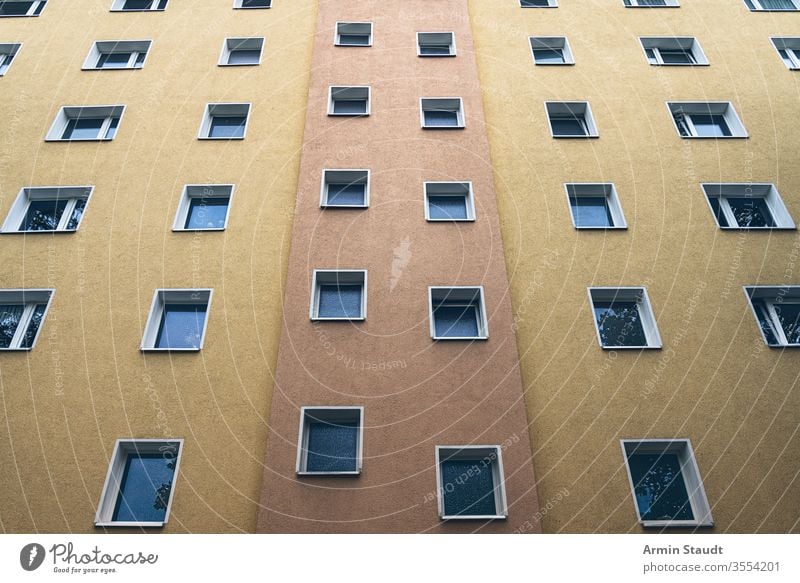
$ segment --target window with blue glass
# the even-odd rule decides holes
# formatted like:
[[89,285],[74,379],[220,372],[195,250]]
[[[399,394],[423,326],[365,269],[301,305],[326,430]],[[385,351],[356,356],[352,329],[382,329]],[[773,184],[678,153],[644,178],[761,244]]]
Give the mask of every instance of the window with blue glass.
[[574,64],[574,60],[570,46],[566,37],[557,37],[531,36],[529,40],[535,64],[538,65],[569,65]]
[[244,103],[213,103],[207,105],[200,131],[199,139],[220,139],[224,140],[241,139],[245,137],[250,108],[250,104]]
[[442,221],[446,222],[475,221],[475,213],[472,192],[472,186],[470,182],[425,182],[424,187],[425,195],[426,217],[427,221]]
[[47,0],[5,0],[0,2],[0,17],[35,17],[41,14],[46,4]]
[[715,139],[738,138],[747,138],[747,133],[733,106],[728,102],[668,102],[668,107],[679,135],[683,138],[711,138]]
[[437,446],[436,453],[440,517],[444,519],[491,519],[506,518],[507,514],[500,447],[493,446]]
[[314,270],[312,286],[311,320],[362,320],[366,318],[366,285],[367,275],[365,270]]
[[553,138],[591,138],[598,137],[598,132],[590,106],[587,102],[546,102],[545,106]]
[[371,89],[367,86],[353,86],[349,87],[335,86],[329,87],[329,96],[328,115],[335,116],[368,116],[370,113],[370,99]]
[[430,307],[431,335],[434,340],[484,340],[488,338],[488,328],[484,303],[482,287],[429,287]]
[[646,526],[711,526],[713,522],[695,458],[689,441],[681,439],[667,440],[654,439],[650,440],[622,440],[622,446],[639,522]]
[[590,288],[589,292],[595,324],[600,345],[604,348],[610,349],[635,348],[661,348],[661,340],[646,289],[639,287],[627,287],[625,288]]
[[73,232],[77,230],[85,212],[88,201],[92,191],[92,187],[28,187],[21,190],[2,228],[2,233],[16,233],[25,232],[32,233]]
[[299,445],[297,471],[300,474],[358,474],[361,469],[362,457],[363,407],[303,407],[301,411],[300,441]]
[[640,8],[669,7],[679,7],[679,0],[623,0],[625,7]]
[[520,6],[524,8],[540,8],[557,7],[557,0],[520,0]]
[[421,98],[421,105],[422,127],[426,129],[457,129],[465,127],[465,121],[462,101],[461,98]]
[[745,291],[755,315],[765,342],[771,347],[800,347],[800,286],[746,286]]
[[21,43],[0,43],[0,76],[5,75],[15,58],[21,47]]
[[143,338],[141,350],[168,351],[199,351],[203,345],[211,296],[211,289],[199,289],[193,290],[177,289],[163,290],[156,291],[152,307]]
[[747,7],[752,11],[796,11],[800,10],[800,0],[744,0]]
[[93,44],[83,66],[84,70],[131,69],[139,69],[143,67],[152,42],[148,40],[136,41],[121,41],[98,41]]
[[167,522],[174,492],[174,485],[178,473],[182,444],[181,440],[126,440],[117,441],[95,520],[96,525],[107,526],[161,526]]
[[271,8],[271,4],[272,0],[235,0],[234,4],[234,8],[241,9],[264,9]]
[[115,137],[125,106],[74,106],[62,107],[46,137],[47,141],[80,141],[111,140]]
[[226,228],[233,189],[233,185],[185,185],[173,227],[174,231],[218,231]]
[[723,183],[719,184],[705,183],[702,187],[715,220],[721,229],[767,230],[772,229],[795,229],[795,224],[777,189],[773,184],[761,183]]
[[0,290],[0,350],[30,350],[34,345],[41,327],[52,295],[52,290],[7,290]]
[[165,10],[168,4],[168,0],[113,0],[111,11],[161,11]]
[[372,22],[337,22],[336,27],[335,46],[368,47],[372,45]]
[[320,205],[324,208],[367,208],[369,201],[369,181],[370,175],[369,170],[363,169],[354,170],[323,170]]
[[615,186],[609,183],[572,183],[565,184],[573,222],[576,229],[626,229],[626,224]]
[[260,65],[264,42],[264,37],[243,37],[241,38],[227,38],[224,42],[219,64],[223,66],[239,66]]

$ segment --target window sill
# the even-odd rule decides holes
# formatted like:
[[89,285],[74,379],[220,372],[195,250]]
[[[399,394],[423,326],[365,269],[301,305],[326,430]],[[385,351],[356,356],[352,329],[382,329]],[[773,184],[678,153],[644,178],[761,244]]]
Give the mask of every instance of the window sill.
[[218,63],[219,68],[220,67],[246,67],[261,66],[261,61],[254,63]]
[[661,67],[706,67],[710,66],[710,63],[650,63],[649,62],[650,66]]
[[101,527],[105,528],[109,527],[146,528],[162,528],[167,522],[116,522],[109,521],[107,522],[95,522],[94,527]]
[[787,226],[765,227],[721,227],[720,225],[719,229],[725,231],[768,231],[766,232],[775,231],[793,231],[797,230],[797,226]]
[[370,117],[370,112],[362,113],[334,113],[329,111],[327,115],[330,117]]
[[68,230],[65,229],[61,230],[41,230],[19,231],[18,230],[12,231],[11,230],[5,231],[0,231],[0,235],[21,235],[44,234],[66,234],[75,233],[78,229],[74,229]]
[[627,230],[628,226],[580,226],[574,225],[574,229],[577,231],[622,231]]
[[352,471],[335,471],[327,472],[321,471],[317,472],[309,471],[301,471],[295,473],[299,477],[331,476],[335,477],[338,476],[346,477],[347,476],[358,476],[361,474],[361,470],[356,470]]
[[451,126],[429,126],[423,125],[420,127],[424,130],[461,130],[465,129],[465,125]]
[[187,229],[183,229],[173,228],[172,231],[175,232],[200,232],[209,231],[216,232],[225,231],[227,227],[223,227],[219,228],[207,228]]
[[509,517],[506,515],[476,515],[472,516],[468,515],[456,515],[452,516],[446,515],[440,515],[441,520],[445,520],[448,521],[453,520],[457,521],[466,520],[480,520],[484,521],[489,520],[505,520]]
[[457,54],[429,54],[431,55],[422,54],[418,53],[417,56],[421,58],[453,58],[457,56]]
[[156,352],[160,353],[179,352],[200,352],[203,347],[197,348],[164,348],[144,347],[140,347],[140,352]]
[[647,528],[675,528],[698,527],[714,527],[714,521],[700,521],[696,520],[674,521],[669,520],[647,521],[640,520],[639,522],[642,527]]
[[540,67],[558,67],[569,66],[573,66],[576,64],[573,62],[551,63],[539,63],[535,61],[534,62],[535,66]]
[[607,345],[603,345],[600,347],[604,350],[661,350],[663,345],[634,346],[623,346]]
[[165,12],[166,8],[160,9],[110,9],[109,11],[113,13],[117,13],[140,12]]
[[135,70],[139,70],[143,69],[142,65],[137,67],[109,67],[105,68],[99,67],[82,67],[81,70],[84,71],[122,71]]
[[31,351],[33,347],[23,348],[12,348],[8,347],[10,348],[0,348],[0,352],[27,352]]
[[750,135],[732,136],[684,136],[680,135],[681,139],[696,140],[727,140],[748,139]]
[[444,219],[426,218],[426,222],[443,223],[471,223],[476,221],[476,218],[458,219]]
[[30,15],[24,14],[26,15],[0,15],[0,18],[28,18],[39,17],[40,15],[41,14],[36,14]]
[[343,322],[354,321],[356,322],[365,321],[366,317],[365,316],[361,317],[354,317],[350,318],[346,317],[322,317],[316,316],[314,317],[310,317],[311,321],[339,321]]
[[599,138],[599,134],[587,135],[557,135],[553,134],[552,137],[555,139],[595,139]]
[[786,348],[795,349],[800,348],[800,344],[767,344],[769,348],[781,349]]
[[320,204],[320,208],[325,209],[364,209],[368,208],[368,205],[338,205],[324,204]]
[[334,43],[334,46],[340,47],[361,48],[365,48],[372,47],[372,43],[368,44],[346,44]]
[[485,341],[489,339],[489,336],[464,337],[442,337],[432,336],[433,341]]
[[74,139],[52,138],[45,138],[45,142],[61,142],[65,143],[84,142],[108,142],[113,141],[114,138],[90,138]]

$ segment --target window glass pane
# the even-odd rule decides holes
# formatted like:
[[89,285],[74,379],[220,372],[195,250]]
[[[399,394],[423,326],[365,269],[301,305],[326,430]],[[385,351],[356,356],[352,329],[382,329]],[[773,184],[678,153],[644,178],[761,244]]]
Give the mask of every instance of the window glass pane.
[[75,140],[84,139],[98,139],[100,130],[104,122],[104,118],[71,118],[68,122],[62,138]]
[[715,114],[710,115],[692,114],[691,119],[695,127],[698,136],[709,137],[728,137],[732,135],[728,125],[723,115]]
[[539,64],[556,63],[564,63],[565,61],[562,49],[548,48],[533,49],[535,62]]
[[111,139],[115,136],[118,126],[120,117],[112,118],[105,136],[106,139]]
[[137,56],[134,66],[138,68],[142,67],[146,58],[147,53],[145,52],[139,52]]
[[762,8],[768,10],[793,10],[797,7],[792,0],[758,0]]
[[265,8],[270,6],[271,0],[242,0],[242,8]]
[[175,460],[166,458],[163,454],[136,454],[130,453],[127,457],[114,512],[112,517],[112,521],[121,521],[160,522],[164,520],[173,482],[175,466]]
[[765,200],[760,197],[725,197],[728,203],[739,227],[747,228],[764,227],[772,227],[776,226]]
[[585,123],[585,122],[582,118],[570,117],[551,117],[550,119],[553,133],[554,135],[565,136],[582,136],[589,135]]
[[0,305],[0,348],[9,348],[14,335],[19,324],[20,319],[24,309],[24,305],[18,304],[13,304],[9,305]]
[[666,6],[666,0],[639,0],[635,3],[639,6]]
[[143,10],[151,8],[153,0],[126,0],[123,7],[124,10]]
[[238,49],[230,52],[228,64],[258,64],[261,56],[261,50],[255,49]]
[[774,331],[772,321],[765,303],[763,300],[754,300],[754,306],[759,324],[766,339],[767,345],[776,346],[780,344]]
[[87,199],[78,199],[65,229],[69,230],[73,230],[77,229],[78,224],[85,210]]
[[51,230],[56,229],[69,199],[54,199],[52,200],[34,200],[30,202],[28,209],[19,230],[26,231]]
[[549,6],[549,0],[521,0],[521,7],[545,7]]
[[191,198],[185,228],[190,229],[217,229],[224,228],[230,199],[214,197],[215,198]]
[[330,206],[337,206],[356,205],[363,206],[365,203],[366,189],[366,185],[362,184],[328,184],[327,204]]
[[28,348],[32,347],[35,338],[45,312],[46,304],[36,304],[26,331],[24,336],[19,345],[23,348]]
[[437,45],[425,44],[420,46],[420,54],[427,55],[450,55],[451,50],[449,45]]
[[438,127],[445,126],[453,127],[454,126],[458,126],[458,116],[455,111],[439,110],[425,110],[424,113],[425,125]]
[[465,305],[450,305],[446,303],[441,303],[434,307],[433,315],[434,319],[435,331],[437,337],[460,337],[473,338],[479,336],[478,313],[477,307],[473,304]]
[[333,423],[316,420],[309,423],[307,463],[306,467],[307,471],[357,471],[358,422],[341,422]]
[[220,137],[224,138],[237,137],[243,137],[246,120],[246,116],[213,116],[212,119],[209,137]]
[[643,520],[690,520],[694,518],[677,454],[672,453],[650,454],[636,454],[628,455],[628,462],[633,482],[638,507]]
[[775,303],[774,308],[781,326],[789,344],[796,344],[800,343],[800,303]]
[[725,215],[724,214],[718,197],[709,197],[708,199],[714,215],[718,222],[721,227],[729,227],[729,224]]
[[367,105],[366,100],[360,99],[353,100],[339,99],[334,99],[333,106],[333,112],[339,114],[365,114],[367,110]]
[[102,53],[97,64],[97,68],[126,68],[131,57],[131,53]]
[[429,215],[431,219],[449,220],[460,219],[467,219],[467,204],[466,197],[462,196],[428,195]]
[[606,196],[570,196],[571,209],[576,226],[583,227],[608,227],[613,226],[613,220],[608,206],[608,202]]
[[369,35],[345,34],[339,34],[339,44],[346,45],[369,45]]
[[0,15],[17,16],[25,16],[34,2],[15,2],[7,1],[5,2],[0,2]]
[[600,332],[601,341],[603,346],[647,346],[647,340],[645,335],[637,302],[629,301],[594,301],[594,310],[596,319]]
[[444,511],[447,516],[469,515],[474,516],[493,516],[497,514],[494,490],[494,479],[492,473],[492,463],[484,460],[446,460],[441,462],[441,490],[444,497]]
[[358,284],[321,284],[319,292],[319,306],[318,313],[319,317],[354,318],[362,317],[362,285]]
[[207,304],[165,304],[160,326],[155,344],[155,348],[199,348],[205,321]]
[[655,50],[651,48],[647,48],[646,50],[645,48],[646,55],[648,59],[651,63],[658,63],[657,58],[655,52]]
[[665,64],[692,64],[696,62],[691,51],[678,49],[660,49],[660,53],[662,60]]

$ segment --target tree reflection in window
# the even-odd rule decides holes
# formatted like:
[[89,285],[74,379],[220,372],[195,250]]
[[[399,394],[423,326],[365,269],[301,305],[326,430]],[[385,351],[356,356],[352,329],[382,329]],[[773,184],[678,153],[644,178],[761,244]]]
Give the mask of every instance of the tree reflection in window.
[[603,346],[647,346],[648,342],[643,328],[641,316],[637,301],[594,301],[594,310]]
[[628,456],[628,463],[634,485],[636,501],[642,520],[693,520],[694,518],[678,455],[674,453],[647,454],[633,453]]

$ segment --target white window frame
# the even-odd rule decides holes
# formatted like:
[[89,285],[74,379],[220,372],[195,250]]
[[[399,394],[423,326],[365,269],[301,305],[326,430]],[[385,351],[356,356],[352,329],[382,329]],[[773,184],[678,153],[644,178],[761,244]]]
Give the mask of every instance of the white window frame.
[[665,0],[665,5],[655,5],[639,4],[639,0],[623,0],[623,5],[627,8],[675,8],[680,7],[679,0]]
[[[529,47],[531,51],[531,55],[536,66],[562,66],[575,64],[574,56],[567,37],[565,36],[528,36]],[[564,58],[564,63],[541,63],[536,60],[534,49],[549,49],[551,50],[560,49]],[[536,42],[539,46],[533,47]]]
[[[775,185],[771,183],[700,183],[712,215],[718,227],[724,230],[795,230],[796,226]],[[738,225],[727,201],[727,197],[749,197],[764,199],[776,225],[772,227],[742,227]],[[728,228],[720,225],[709,199],[713,197],[718,198],[721,210],[728,222]]]
[[[359,209],[368,208],[370,200],[371,172],[369,169],[329,169],[327,168],[322,170],[321,177],[320,200],[320,207],[333,209],[342,208]],[[328,200],[329,192],[329,188],[331,184],[357,184],[365,184],[365,191],[364,204],[360,205],[329,204]],[[333,183],[331,179],[337,180]],[[344,180],[344,183],[338,180]]]
[[[435,341],[481,341],[489,339],[489,334],[488,319],[485,302],[485,291],[483,285],[475,286],[457,286],[428,286],[428,312],[431,338]],[[479,290],[479,295],[478,310],[479,310],[477,326],[478,328],[478,336],[471,337],[437,336],[436,331],[433,306],[434,300],[434,296],[443,295],[450,295],[446,293],[440,295],[439,290],[446,292],[456,290]],[[454,301],[458,301],[457,297]],[[466,304],[467,300],[463,300]],[[471,301],[468,305],[472,305]],[[454,304],[457,306],[461,304]]]
[[[145,327],[140,348],[144,352],[199,352],[203,348],[211,312],[213,289],[209,288],[157,288],[154,293],[148,318]],[[206,302],[206,311],[199,346],[195,348],[160,348],[155,346],[164,310],[165,304],[169,303],[173,304],[177,303],[196,304]]]
[[15,61],[23,43],[0,43],[0,77],[4,76],[7,73],[11,66]]
[[[366,269],[314,269],[312,274],[309,318],[313,321],[363,321],[367,319],[368,274]],[[329,317],[319,316],[320,286],[335,283],[347,285],[360,284],[362,288],[361,297],[361,315],[357,317]]]
[[[551,135],[555,139],[588,139],[599,138],[599,132],[592,111],[589,101],[545,101],[545,110]],[[553,127],[551,114],[560,114],[555,117],[565,117],[560,115],[561,111],[555,111],[551,112],[551,108],[563,109],[570,111],[574,109],[583,110],[583,127],[587,133],[583,135],[556,134]],[[572,117],[579,118],[580,113],[571,112]]]
[[[568,208],[574,228],[578,230],[622,230],[627,229],[627,225],[619,198],[617,190],[614,183],[565,183],[564,186],[567,199]],[[612,217],[613,225],[609,226],[582,226],[578,225],[572,212],[571,197],[581,198],[581,196],[592,197],[598,197],[603,196],[606,198],[608,209]]]
[[[438,513],[441,520],[504,520],[508,518],[508,509],[501,447],[497,445],[455,445],[451,446],[437,445],[435,449]],[[445,515],[444,496],[445,492],[441,472],[441,462],[446,459],[454,459],[475,460],[477,464],[490,457],[492,458],[492,475],[495,486],[494,490],[495,498],[495,507],[498,513],[494,515]],[[447,455],[452,451],[456,455]]]
[[[0,348],[0,352],[23,351],[30,351],[34,348],[46,321],[55,291],[53,288],[10,288],[8,289],[0,289],[0,304],[19,304],[25,306],[14,334],[8,348]],[[43,314],[38,328],[29,348],[20,346],[35,310],[35,305],[43,303],[47,305]]]
[[[31,5],[28,10],[26,14],[22,15],[0,15],[0,18],[28,17],[38,17],[46,6],[48,0],[7,0],[5,1],[15,2],[13,1],[24,2],[31,1]],[[39,10],[39,6],[41,6],[41,10]],[[39,11],[37,14],[37,9]]]
[[[300,412],[300,422],[297,446],[296,471],[297,476],[356,476],[362,473],[363,461],[364,414],[364,406],[302,406]],[[307,471],[308,444],[310,425],[307,421],[307,413],[322,413],[316,418],[334,423],[337,421],[350,422],[357,419],[358,425],[358,435],[356,453],[356,470],[350,471]]]
[[765,12],[789,12],[796,11],[800,10],[800,3],[796,0],[791,0],[795,7],[794,9],[775,9],[763,8],[759,0],[745,0],[745,4],[750,11]]
[[[778,53],[781,60],[789,70],[800,70],[800,37],[771,37],[770,39],[773,46]],[[779,51],[784,51],[788,54],[785,58]]]
[[247,10],[268,9],[272,8],[272,0],[268,0],[268,5],[266,6],[250,7],[246,7],[241,4],[243,4],[242,0],[234,0],[233,5],[233,9],[238,10],[236,9]]
[[[639,40],[646,59],[651,66],[675,66],[679,67],[708,66],[709,62],[699,42],[696,37],[686,36],[641,36]],[[678,49],[690,52],[695,60],[695,63],[665,63],[661,55],[661,50],[670,50],[671,48],[674,50]],[[656,61],[654,63],[647,54],[647,50],[653,50]],[[674,43],[675,47],[664,46]],[[682,45],[689,44],[688,48]]]
[[[684,527],[710,527],[714,525],[710,506],[707,499],[703,483],[690,439],[645,439],[621,439],[620,443],[632,498],[638,522],[645,528]],[[678,455],[681,466],[681,471],[691,507],[695,520],[643,520],[640,511],[636,498],[634,482],[628,461],[628,445],[634,453],[651,454],[658,454],[669,453]]]
[[[463,100],[461,97],[423,97],[419,100],[421,129],[445,130],[464,129],[466,117]],[[425,122],[425,110],[433,109],[447,111],[454,111],[457,115],[457,120],[458,124],[454,126],[428,126]],[[443,102],[442,107],[431,107],[435,102]],[[457,102],[457,109],[453,104]]]
[[[252,104],[248,102],[215,102],[206,104],[203,116],[197,138],[200,140],[223,141],[245,140],[251,116],[252,108]],[[219,117],[240,116],[244,115],[246,119],[243,130],[242,135],[233,137],[211,137],[210,134],[212,123],[212,118],[217,116],[216,111],[221,111]]]
[[[145,39],[128,41],[118,40],[102,40],[93,42],[89,52],[82,66],[82,70],[112,71],[117,70],[137,70],[144,67],[152,45],[152,40]],[[99,60],[104,54],[124,53],[131,52],[128,64],[124,67],[104,68],[99,66]],[[139,56],[142,52],[145,56],[143,62],[138,67],[136,63]],[[113,45],[113,50],[101,50],[109,45]]]
[[[356,86],[329,86],[328,95],[328,116],[337,117],[368,117],[371,113],[371,86]],[[366,101],[365,113],[337,113],[334,111],[335,101],[339,98],[343,99],[362,100]]]
[[[260,65],[263,57],[263,50],[265,37],[228,37],[223,42],[222,48],[218,62],[218,66],[230,67],[245,66],[256,66]],[[253,63],[229,63],[232,52],[237,50],[258,50],[259,54],[258,61]]]
[[[712,140],[745,139],[749,137],[746,129],[731,101],[698,102],[694,101],[670,101],[666,103],[669,114],[675,128],[680,138],[685,139]],[[692,115],[723,115],[732,136],[698,136],[691,118]],[[682,110],[688,131],[692,134],[688,136],[682,135],[675,115]]]
[[[182,192],[181,197],[172,228],[173,231],[178,232],[219,231],[223,231],[227,228],[234,194],[235,186],[232,184],[185,184]],[[228,206],[224,225],[222,227],[204,228],[185,228],[191,203],[194,198],[208,199],[209,198],[224,198],[228,199]]]
[[524,5],[522,4],[522,0],[520,0],[519,3],[521,8],[557,8],[558,6],[557,0],[547,0],[547,5],[545,6],[538,6]]
[[[796,304],[800,302],[800,285],[752,285],[743,287],[747,300],[764,343],[771,348],[800,348],[800,343],[789,343],[775,309],[775,304],[788,303]],[[775,344],[769,342],[761,326],[761,321],[753,300],[760,300],[764,301],[766,313],[773,334],[779,343]],[[784,298],[788,298],[789,302],[785,302]]]
[[[424,58],[453,57],[457,56],[456,39],[455,32],[451,31],[443,31],[439,32],[416,32],[416,40],[417,56]],[[449,54],[422,54],[422,46],[426,44],[434,44],[436,47],[444,43],[427,43],[422,37],[436,37],[448,35],[450,36],[449,49]]]
[[[662,348],[662,340],[658,329],[657,322],[646,287],[642,286],[634,286],[628,287],[621,286],[617,287],[587,287],[592,320],[595,328],[598,343],[603,350],[645,350]],[[596,301],[616,301],[630,302],[636,300],[643,329],[648,345],[640,346],[608,345],[603,345],[602,339],[594,308]]]
[[[423,186],[424,208],[426,221],[431,222],[443,222],[447,223],[458,222],[474,222],[476,218],[474,199],[473,186],[471,181],[424,181]],[[440,196],[462,196],[465,200],[467,218],[448,219],[432,218],[430,214],[429,195]],[[463,191],[466,190],[464,194],[455,190]]]
[[[78,230],[88,208],[91,197],[94,190],[94,186],[48,186],[44,187],[23,187],[19,192],[0,230],[4,234],[26,234],[30,235],[60,233],[72,233]],[[26,215],[32,200],[51,200],[68,198],[68,200],[57,228],[52,230],[44,230],[28,231],[20,230],[20,226]],[[86,201],[84,211],[79,219],[75,229],[67,230],[68,223],[79,199]]]
[[[334,46],[345,47],[351,47],[362,48],[371,47],[373,43],[373,22],[336,21],[334,29]],[[369,28],[367,44],[357,44],[341,43],[341,34],[364,34],[357,32],[342,32],[341,27],[350,25]]]
[[[125,438],[116,440],[95,516],[94,525],[98,527],[136,527],[153,528],[162,527],[168,522],[178,480],[180,468],[180,463],[185,441],[181,438],[169,439],[147,439]],[[176,447],[178,451],[174,457],[175,465],[172,484],[163,521],[156,522],[134,521],[116,521],[112,519],[119,494],[128,454],[143,454],[164,453]]]
[[163,12],[168,6],[169,0],[165,0],[164,7],[159,9],[162,0],[153,0],[151,8],[143,9],[124,9],[124,7],[126,0],[113,0],[110,11],[115,12]]
[[[119,104],[115,105],[71,106],[61,106],[45,138],[49,142],[77,142],[110,141],[115,138],[121,126],[126,106]],[[104,122],[96,138],[83,138],[79,139],[62,137],[70,120],[77,118],[103,118]],[[107,135],[114,117],[118,117],[119,119],[114,137],[101,137]]]

